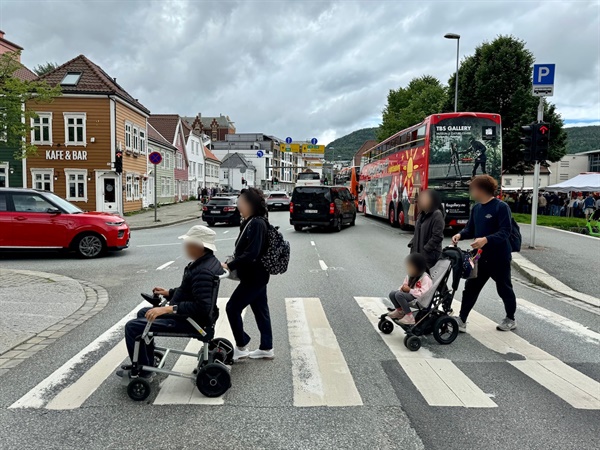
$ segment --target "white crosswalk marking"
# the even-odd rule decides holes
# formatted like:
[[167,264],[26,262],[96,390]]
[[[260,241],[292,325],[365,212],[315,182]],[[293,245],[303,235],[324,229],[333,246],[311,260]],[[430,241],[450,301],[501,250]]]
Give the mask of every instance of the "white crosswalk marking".
[[[210,398],[202,395],[197,389],[195,384],[188,379],[170,375],[161,383],[160,391],[153,403],[158,405],[173,404],[188,404],[221,405],[225,403],[223,397]],[[233,335],[225,312],[225,308],[228,298],[219,298],[217,303],[220,311],[220,315],[215,327],[215,336],[225,338],[234,343]],[[196,358],[183,355],[179,357],[172,370],[184,373],[192,373],[198,363]],[[198,340],[192,338],[184,350],[187,352],[196,353],[200,351],[203,343]],[[245,308],[242,315],[246,312]]]
[[288,321],[288,329],[291,348],[294,395],[294,405],[299,407],[322,406],[359,406],[363,404],[346,362],[320,302],[319,298],[286,298],[286,309]]
[[[41,408],[45,406],[47,401],[47,396],[53,389],[61,384],[68,379],[78,365],[85,362],[87,356],[98,349],[104,344],[112,340],[121,333],[126,322],[136,317],[137,311],[142,307],[147,305],[147,302],[142,302],[118,322],[89,344],[83,349],[17,401],[10,406],[10,408]],[[102,376],[108,372],[100,368],[96,370],[98,378],[92,378],[93,384],[86,381],[80,383],[76,389],[71,390],[69,394],[65,395],[64,402],[60,405],[73,405],[72,407],[80,406],[99,386],[108,375]],[[127,354],[123,344],[117,346],[125,351],[121,361]],[[110,371],[114,370],[116,366],[111,366]],[[94,367],[101,363],[99,362]]]
[[[407,375],[428,404],[432,406],[454,406],[474,408],[491,408],[498,406],[450,360],[434,358],[426,349],[422,349],[417,352],[412,352],[403,346],[403,335],[399,333],[388,335],[380,334],[382,338],[394,355]],[[386,310],[382,298],[374,297],[355,297],[355,299],[376,330],[379,318]]]
[[509,361],[510,364],[534,380],[577,409],[600,409],[600,384],[594,380],[569,366],[552,355],[531,344],[516,334],[508,332],[504,333],[494,332],[496,324],[491,320],[473,310],[468,317],[468,330],[469,334],[490,349],[501,354],[514,353],[519,354],[525,357],[525,361]]

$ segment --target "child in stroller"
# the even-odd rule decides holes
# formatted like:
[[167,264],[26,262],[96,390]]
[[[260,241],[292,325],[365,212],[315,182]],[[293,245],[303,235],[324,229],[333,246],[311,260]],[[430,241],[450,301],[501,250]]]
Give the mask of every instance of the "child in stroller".
[[[446,247],[442,252],[441,259],[428,271],[432,282],[431,286],[426,292],[424,291],[409,304],[414,318],[414,325],[407,320],[402,322],[393,315],[383,314],[380,318],[378,325],[379,330],[386,335],[392,333],[395,323],[404,329],[405,333],[404,344],[410,351],[418,351],[421,346],[421,336],[432,334],[437,342],[443,345],[451,344],[457,338],[459,330],[457,320],[451,316],[452,311],[451,306],[454,295],[458,287],[463,272],[464,254],[458,247]],[[453,275],[451,288],[448,288],[447,283],[451,273]]]
[[415,319],[410,308],[410,304],[427,292],[432,287],[433,283],[427,269],[427,263],[425,257],[418,253],[411,253],[406,259],[407,274],[399,290],[393,291],[389,294],[389,298],[396,308],[388,314],[388,318],[396,321],[401,325],[415,325]]

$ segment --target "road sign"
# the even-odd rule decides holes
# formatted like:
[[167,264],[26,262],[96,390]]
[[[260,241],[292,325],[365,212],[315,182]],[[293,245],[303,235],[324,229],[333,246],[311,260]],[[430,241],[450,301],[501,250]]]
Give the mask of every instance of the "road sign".
[[291,137],[287,137],[285,140],[286,144],[291,144],[293,141]]
[[305,144],[303,145],[302,146],[302,154],[303,156],[312,157],[324,157],[325,147],[324,145]]
[[162,157],[160,153],[158,152],[151,152],[148,157],[149,161],[154,165],[157,165],[161,163],[162,161]]
[[311,142],[312,145],[317,145],[318,141],[316,138],[312,138],[310,142]]
[[533,95],[542,97],[551,96],[553,95],[555,71],[555,64],[535,64],[533,71]]
[[281,151],[287,153],[299,153],[300,151],[300,144],[285,144],[281,146]]
[[323,162],[321,161],[308,161],[307,163],[307,167],[310,168],[322,168],[323,166]]
[[264,156],[264,152],[262,150],[258,150],[256,153],[256,154],[258,158],[262,158]]

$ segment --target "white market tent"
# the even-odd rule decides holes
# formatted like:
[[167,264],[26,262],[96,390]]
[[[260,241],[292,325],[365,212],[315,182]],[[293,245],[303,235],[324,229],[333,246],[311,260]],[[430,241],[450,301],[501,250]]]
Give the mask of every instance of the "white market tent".
[[565,193],[572,192],[600,192],[600,172],[591,172],[589,173],[582,173],[570,179],[557,184],[545,187],[544,190],[549,191]]

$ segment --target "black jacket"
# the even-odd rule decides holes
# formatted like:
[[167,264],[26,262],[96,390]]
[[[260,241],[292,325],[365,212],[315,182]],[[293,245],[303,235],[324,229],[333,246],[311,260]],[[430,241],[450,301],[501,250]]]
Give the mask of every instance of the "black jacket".
[[429,269],[438,261],[441,254],[442,248],[443,234],[445,227],[445,220],[442,213],[438,208],[433,211],[429,213],[421,212],[415,225],[414,235],[409,244],[411,250],[410,253],[418,253],[423,255],[426,259]]
[[227,266],[232,270],[236,270],[241,283],[257,285],[266,285],[270,277],[259,258],[266,252],[268,225],[267,218],[259,217],[255,217],[244,221],[241,227],[241,230],[235,245],[234,258]]
[[219,261],[212,252],[208,252],[207,254],[192,262],[185,268],[181,284],[178,288],[170,289],[169,296],[170,305],[177,305],[177,316],[188,316],[192,318],[201,325],[207,325],[212,323],[215,319],[216,307],[212,317],[210,317],[213,299],[213,282],[215,275],[223,274],[223,270]]

